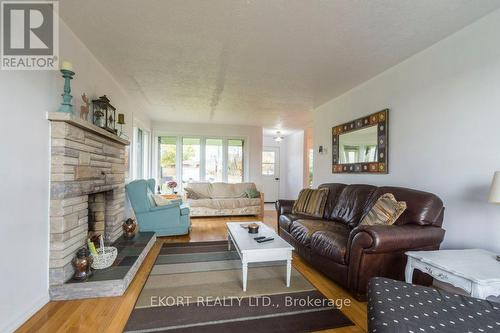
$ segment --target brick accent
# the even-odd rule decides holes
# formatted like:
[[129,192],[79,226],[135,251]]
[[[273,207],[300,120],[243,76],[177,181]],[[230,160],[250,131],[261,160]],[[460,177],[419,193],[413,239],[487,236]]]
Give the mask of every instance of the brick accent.
[[[101,135],[93,131],[78,127],[64,121],[51,121],[51,164],[50,187],[51,194],[50,209],[50,245],[49,278],[51,285],[62,284],[72,276],[73,270],[71,266],[71,262],[77,250],[85,245],[89,230],[89,220],[94,223],[97,233],[104,233],[105,240],[109,242],[115,241],[121,234],[121,225],[124,219],[125,189],[125,143],[121,140],[112,140],[109,135]],[[89,217],[89,209],[93,215]]]

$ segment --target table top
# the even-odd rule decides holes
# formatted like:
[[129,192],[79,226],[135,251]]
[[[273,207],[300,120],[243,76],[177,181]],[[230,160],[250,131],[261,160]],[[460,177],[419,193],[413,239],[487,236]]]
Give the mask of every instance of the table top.
[[497,261],[495,253],[480,249],[468,249],[464,250],[449,250],[427,251],[413,251],[405,252],[408,256],[461,277],[462,277],[480,284],[500,283],[500,261]]
[[[261,222],[256,221],[254,222],[230,222],[226,223],[228,229],[234,242],[235,242],[241,252],[266,250],[275,249],[282,249],[293,250],[294,248],[284,240],[271,228]],[[242,227],[241,225],[247,225],[253,223],[259,224],[259,232],[255,234],[248,233],[248,229]],[[253,239],[260,236],[270,237],[274,237],[273,241],[258,243]]]

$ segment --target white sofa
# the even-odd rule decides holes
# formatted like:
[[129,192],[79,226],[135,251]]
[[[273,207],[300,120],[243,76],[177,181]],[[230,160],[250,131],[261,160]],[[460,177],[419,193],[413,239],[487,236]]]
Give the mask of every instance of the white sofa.
[[195,217],[206,216],[222,216],[245,215],[255,215],[262,216],[264,204],[262,193],[258,198],[248,198],[246,191],[249,189],[256,189],[255,183],[239,183],[235,184],[223,183],[190,183],[185,188],[186,196],[186,200],[190,207],[190,215]]

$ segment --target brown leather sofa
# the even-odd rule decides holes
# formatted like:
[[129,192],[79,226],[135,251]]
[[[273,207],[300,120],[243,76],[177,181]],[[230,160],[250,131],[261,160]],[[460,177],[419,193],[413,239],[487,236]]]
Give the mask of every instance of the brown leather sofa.
[[[367,285],[370,278],[377,276],[403,280],[406,261],[405,250],[438,250],[444,237],[445,230],[441,228],[444,214],[444,208],[442,200],[434,194],[401,187],[378,187],[370,185],[347,185],[338,183],[322,184],[320,188],[330,188],[323,218],[317,219],[292,213],[293,200],[278,200],[275,205],[278,212],[278,231],[280,236],[292,244],[299,255],[317,269],[346,289],[358,300],[366,300]],[[357,226],[368,211],[383,193],[392,193],[398,201],[405,201],[408,207],[393,226]],[[426,284],[430,282],[429,277],[422,274],[414,274],[414,283]]]

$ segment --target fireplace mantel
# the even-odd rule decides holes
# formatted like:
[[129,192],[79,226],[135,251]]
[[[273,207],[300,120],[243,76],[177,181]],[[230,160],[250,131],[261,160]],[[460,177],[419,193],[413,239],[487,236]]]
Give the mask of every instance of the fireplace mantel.
[[123,145],[129,145],[130,143],[129,141],[122,138],[99,127],[91,123],[80,118],[78,118],[73,115],[68,113],[56,112],[47,112],[47,119],[51,121],[65,122],[85,130],[89,131],[93,133],[107,138]]

